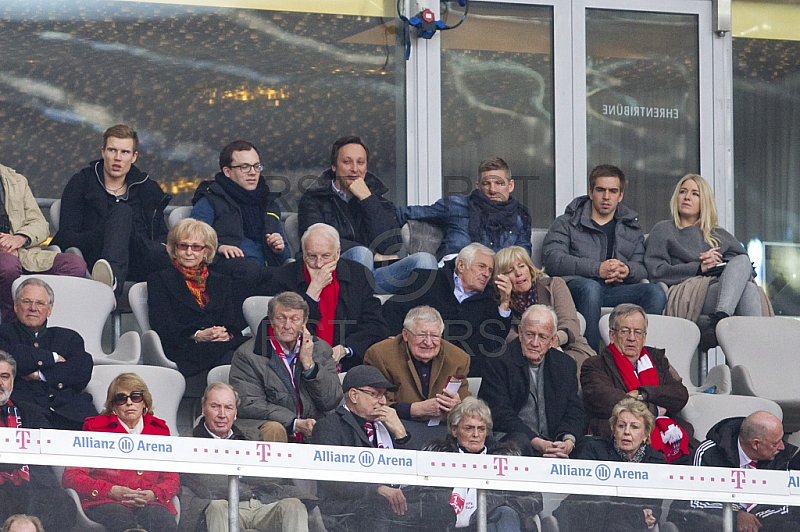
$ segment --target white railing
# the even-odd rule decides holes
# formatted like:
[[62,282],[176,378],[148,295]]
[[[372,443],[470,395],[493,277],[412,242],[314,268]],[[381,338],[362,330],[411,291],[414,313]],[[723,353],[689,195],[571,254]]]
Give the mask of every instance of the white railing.
[[484,489],[552,493],[574,493],[604,496],[639,497],[660,499],[701,500],[729,503],[744,501],[750,503],[800,505],[800,472],[753,470],[517,457],[306,445],[177,437],[145,436],[109,433],[0,428],[0,463],[16,463],[215,474],[231,477],[252,476],[391,484],[452,487],[460,486]]

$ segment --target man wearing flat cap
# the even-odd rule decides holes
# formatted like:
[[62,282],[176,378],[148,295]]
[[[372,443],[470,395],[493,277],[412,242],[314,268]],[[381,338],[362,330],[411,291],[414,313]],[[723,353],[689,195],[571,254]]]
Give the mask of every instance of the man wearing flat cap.
[[[324,445],[379,448],[384,449],[403,448],[411,438],[398,416],[396,410],[387,405],[386,391],[396,391],[397,387],[390,383],[376,367],[361,365],[348,370],[343,381],[344,403],[333,412],[316,423],[312,435],[312,444]],[[333,532],[337,530],[351,530],[362,531],[389,530],[393,524],[404,526],[416,526],[424,524],[434,530],[443,530],[454,520],[452,509],[447,507],[433,508],[434,502],[412,505],[401,488],[393,486],[329,481],[319,483],[318,494],[326,528]]]

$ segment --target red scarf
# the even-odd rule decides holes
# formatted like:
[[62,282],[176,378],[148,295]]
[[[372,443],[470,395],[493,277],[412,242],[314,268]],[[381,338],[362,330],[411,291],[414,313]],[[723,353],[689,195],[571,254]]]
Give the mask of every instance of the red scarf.
[[[273,350],[278,354],[287,370],[296,395],[297,405],[297,419],[302,419],[303,407],[298,387],[294,378],[294,368],[297,362],[297,357],[299,356],[296,352],[290,364],[287,356],[279,342],[275,339],[273,329],[270,324],[268,327],[268,333]],[[303,434],[299,431],[289,437],[289,441],[296,443],[303,443]]]
[[187,287],[194,296],[199,306],[203,308],[207,305],[210,299],[208,294],[205,292],[208,275],[208,269],[206,263],[202,262],[199,266],[192,268],[182,266],[177,260],[173,260],[173,265],[184,277]]
[[[642,349],[637,364],[639,368],[638,376],[631,361],[618,350],[614,344],[609,344],[608,347],[612,354],[617,367],[628,391],[635,390],[642,386],[656,386],[660,384],[659,378],[650,356],[646,349]],[[651,437],[651,444],[654,449],[663,451],[668,463],[683,455],[688,455],[688,435],[680,426],[667,416],[658,416]],[[680,435],[678,439],[677,436],[679,430]]]
[[[0,485],[9,480],[13,485],[18,486],[24,482],[29,481],[29,465],[19,465],[5,464],[0,471]],[[9,428],[16,428],[21,426],[21,416],[16,406],[9,400],[6,404],[0,407],[0,425]]]
[[[339,286],[336,269],[332,273],[332,280],[330,284],[323,289],[320,295],[318,304],[321,316],[319,323],[317,325],[315,335],[325,341],[332,347],[334,346],[335,316],[339,294]],[[304,263],[303,270],[306,283],[310,283],[310,275],[307,267]]]

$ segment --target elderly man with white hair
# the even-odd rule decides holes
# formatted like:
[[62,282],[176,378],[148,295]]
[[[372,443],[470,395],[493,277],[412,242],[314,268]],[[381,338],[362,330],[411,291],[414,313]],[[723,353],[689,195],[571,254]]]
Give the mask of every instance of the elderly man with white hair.
[[466,377],[469,372],[470,358],[466,352],[442,338],[444,324],[440,314],[433,307],[419,306],[409,311],[405,318],[402,334],[375,344],[366,353],[363,363],[377,367],[388,381],[396,386],[398,390],[388,392],[388,402],[397,412],[414,434],[418,436],[415,440],[421,445],[430,439],[436,438],[440,439],[446,437],[446,424],[442,422],[451,410],[470,394]]
[[276,271],[270,284],[270,295],[291,291],[301,294],[309,305],[308,327],[310,332],[328,343],[333,349],[333,359],[344,371],[361,364],[367,348],[389,336],[383,315],[380,302],[375,296],[371,274],[364,266],[340,257],[341,249],[339,235],[334,227],[321,223],[315,223],[301,236],[302,260],[284,265]]
[[471,357],[470,376],[482,376],[484,367],[493,363],[492,359],[501,356],[506,350],[505,340],[511,327],[510,290],[500,292],[499,301],[495,299],[492,281],[495,252],[480,243],[472,243],[463,248],[455,259],[446,263],[437,271],[416,270],[417,277],[414,283],[385,303],[384,310],[391,334],[400,334],[406,314],[412,308],[422,304],[430,305],[441,314],[445,325],[444,338],[466,351]]
[[575,361],[558,349],[557,317],[552,308],[538,304],[529,307],[521,317],[518,340],[512,341],[504,354],[485,368],[479,397],[487,402],[493,412],[495,431],[507,433],[506,438],[518,445],[523,455],[557,458],[567,458],[575,448],[576,440],[584,434],[585,414],[581,400],[578,395],[577,370]]

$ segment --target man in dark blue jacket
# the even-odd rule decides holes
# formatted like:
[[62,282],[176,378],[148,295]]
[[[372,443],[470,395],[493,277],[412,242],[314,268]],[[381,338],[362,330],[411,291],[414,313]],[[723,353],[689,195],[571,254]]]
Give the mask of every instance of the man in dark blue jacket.
[[211,266],[212,271],[230,276],[237,322],[244,323],[241,310],[244,299],[261,292],[260,288],[269,280],[268,268],[282,265],[290,256],[280,218],[281,210],[276,200],[281,194],[272,192],[261,174],[263,167],[258,149],[252,143],[238,139],[224,147],[219,156],[220,170],[213,181],[204,181],[197,188],[194,195],[191,217],[202,221],[213,227],[217,233],[219,243],[216,256]]
[[440,199],[430,206],[415,206],[401,207],[397,209],[398,220],[401,225],[410,220],[417,220],[429,222],[441,227],[445,232],[436,256],[442,260],[447,260],[456,254],[464,247],[472,242],[478,242],[497,252],[506,247],[514,245],[521,246],[530,254],[532,249],[531,238],[531,216],[527,208],[520,202],[510,196],[516,186],[508,164],[501,157],[490,157],[479,164],[476,188],[468,195],[455,195]]
[[82,430],[85,419],[98,414],[91,397],[84,389],[91,378],[93,363],[91,355],[85,351],[83,339],[76,331],[59,327],[47,327],[47,319],[52,311],[54,296],[51,287],[39,278],[29,277],[20,284],[15,293],[14,305],[17,321],[0,324],[0,349],[7,351],[16,359],[18,374],[14,391],[14,399],[37,404],[52,428],[70,430]]

